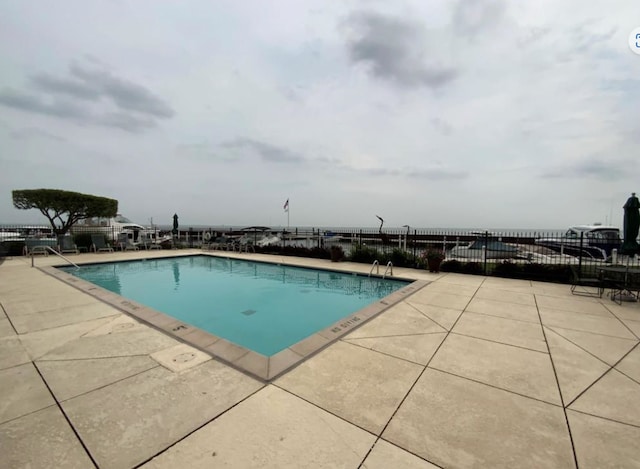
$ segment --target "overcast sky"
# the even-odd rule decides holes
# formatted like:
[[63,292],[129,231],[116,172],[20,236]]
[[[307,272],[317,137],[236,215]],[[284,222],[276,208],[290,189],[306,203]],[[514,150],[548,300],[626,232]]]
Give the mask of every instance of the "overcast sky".
[[435,1],[303,1],[211,0],[176,2],[152,0],[70,1],[2,0],[0,10],[0,223],[43,221],[37,211],[19,211],[12,206],[11,189],[56,188],[117,198],[120,212],[137,222],[169,224],[175,211],[182,225],[287,225],[283,203],[289,198],[291,226],[377,226],[379,214],[387,226],[497,228],[558,228],[597,221],[622,226],[622,206],[632,191],[640,191],[640,56],[629,50],[629,34],[640,25],[639,0]]

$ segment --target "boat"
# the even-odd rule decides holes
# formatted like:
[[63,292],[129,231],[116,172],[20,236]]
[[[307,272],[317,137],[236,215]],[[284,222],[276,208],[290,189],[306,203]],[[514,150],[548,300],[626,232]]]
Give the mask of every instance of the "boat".
[[485,232],[472,232],[478,237],[466,246],[456,246],[447,252],[447,258],[468,258],[480,260],[489,259],[510,259],[520,257],[521,253],[518,247],[503,242],[498,235]]
[[88,218],[77,223],[71,230],[73,234],[82,233],[104,233],[108,241],[113,242],[126,242],[136,245],[144,244],[145,245],[156,244],[160,245],[171,240],[171,236],[167,235],[161,235],[155,227],[146,227],[132,221],[118,213],[115,217],[109,218]]
[[281,239],[278,235],[273,234],[270,227],[262,226],[249,226],[240,230],[244,233],[240,240],[241,241],[252,243],[260,247],[264,247],[278,245],[281,243]]
[[324,231],[322,234],[322,241],[326,244],[343,242],[348,241],[351,239],[346,237],[345,237],[332,231]]
[[265,247],[269,246],[278,245],[281,243],[281,238],[278,236],[270,232],[265,232],[262,236],[255,244],[260,247]]
[[535,244],[546,247],[560,253],[577,257],[581,256],[596,259],[606,260],[612,253],[613,249],[619,249],[621,245],[620,231],[618,227],[604,225],[596,223],[592,225],[578,225],[570,227],[564,234],[558,237],[542,237],[534,240]]
[[4,231],[0,230],[0,241],[24,240],[24,234],[21,233],[16,231]]

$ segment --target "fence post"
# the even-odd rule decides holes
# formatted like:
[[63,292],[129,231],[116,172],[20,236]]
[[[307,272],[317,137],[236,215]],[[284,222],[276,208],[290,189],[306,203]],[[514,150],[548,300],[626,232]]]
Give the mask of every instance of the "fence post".
[[412,242],[413,258],[414,263],[414,267],[417,267],[416,250],[416,242],[417,230],[414,229],[414,235],[411,241]]
[[582,270],[581,272],[582,266],[582,259],[583,249],[584,233],[585,232],[581,231],[580,238],[580,249],[579,256],[578,275],[581,276],[582,274]]
[[485,277],[487,274],[487,255],[488,235],[488,231],[485,231],[484,238],[483,256],[484,260],[484,261],[483,269]]

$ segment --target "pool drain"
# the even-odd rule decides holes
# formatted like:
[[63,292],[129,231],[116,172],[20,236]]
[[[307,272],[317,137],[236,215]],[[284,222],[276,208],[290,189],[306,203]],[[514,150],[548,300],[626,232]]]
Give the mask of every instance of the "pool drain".
[[173,359],[174,362],[179,363],[185,363],[191,361],[197,356],[193,353],[189,352],[188,353],[184,353],[179,355],[174,358]]

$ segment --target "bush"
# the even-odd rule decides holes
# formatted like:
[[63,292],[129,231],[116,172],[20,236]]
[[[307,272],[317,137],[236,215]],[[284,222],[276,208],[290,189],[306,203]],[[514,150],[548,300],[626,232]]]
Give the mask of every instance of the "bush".
[[530,279],[540,279],[545,278],[549,275],[549,271],[548,266],[542,264],[536,263],[527,263],[522,266],[522,277]]
[[571,279],[571,271],[569,265],[554,265],[535,263],[528,263],[520,264],[508,261],[506,261],[496,264],[491,274],[497,276],[509,278],[534,280],[541,281],[548,281],[562,283],[568,283]]
[[330,253],[327,249],[318,247],[315,247],[310,249],[304,248],[300,248],[303,249],[307,249],[309,253],[308,255],[313,258],[325,259],[329,259],[330,257]]
[[458,272],[458,273],[463,271],[463,265],[460,261],[456,260],[447,260],[449,261],[444,261],[441,265],[441,271],[446,272]]
[[547,268],[548,275],[546,280],[561,283],[570,283],[572,278],[572,274],[570,266],[566,265],[548,265]]
[[462,265],[462,273],[468,274],[479,275],[484,275],[484,270],[482,264],[478,262],[468,262]]
[[548,281],[563,283],[567,283],[571,281],[572,274],[571,273],[571,268],[567,265],[552,265],[533,263],[523,265],[523,277],[531,280]]
[[406,251],[398,248],[395,248],[392,252],[389,258],[393,265],[399,267],[413,267],[413,256]]
[[332,245],[330,248],[330,254],[331,260],[332,262],[336,262],[340,261],[344,259],[344,251],[341,245]]
[[522,278],[522,267],[518,264],[509,261],[505,261],[495,265],[492,274],[496,276],[511,278]]
[[368,247],[364,245],[357,245],[352,249],[350,254],[349,259],[354,262],[366,263],[369,264],[378,259],[381,265],[383,261],[379,259],[380,255],[376,249]]
[[310,249],[305,247],[297,246],[284,246],[275,245],[263,247],[257,246],[255,248],[257,253],[273,254],[289,256],[303,257],[325,259],[330,259],[330,251],[327,249],[315,247]]
[[0,243],[0,256],[21,256],[24,251],[25,243],[23,240],[15,241],[17,240],[12,241],[8,240]]

